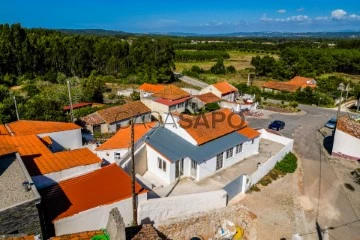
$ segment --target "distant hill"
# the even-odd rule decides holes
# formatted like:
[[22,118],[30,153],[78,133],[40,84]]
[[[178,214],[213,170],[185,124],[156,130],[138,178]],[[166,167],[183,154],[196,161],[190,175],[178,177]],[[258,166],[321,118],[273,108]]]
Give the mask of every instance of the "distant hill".
[[349,31],[327,32],[238,32],[219,34],[203,34],[193,33],[175,32],[161,33],[163,32],[143,33],[131,33],[123,31],[119,31],[99,29],[54,29],[57,31],[67,34],[95,35],[98,36],[137,36],[141,35],[156,36],[167,36],[190,37],[275,37],[298,38],[355,38],[360,38],[360,31]]

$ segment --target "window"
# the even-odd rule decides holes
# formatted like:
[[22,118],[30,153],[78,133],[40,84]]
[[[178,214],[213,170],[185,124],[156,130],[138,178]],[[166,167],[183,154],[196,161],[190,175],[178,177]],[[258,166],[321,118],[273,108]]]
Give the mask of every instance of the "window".
[[191,160],[191,167],[192,169],[196,169],[197,167],[197,163],[193,160]]
[[229,148],[231,149],[226,150],[226,158],[229,158],[233,156],[233,148]]
[[241,153],[243,149],[243,144],[241,143],[242,144],[237,144],[236,147],[236,154]]
[[162,159],[158,157],[158,168],[165,172],[166,172],[166,162]]
[[184,102],[178,104],[178,108],[180,108],[184,107]]
[[177,105],[173,105],[169,107],[169,111],[171,111],[175,110]]
[[254,140],[253,138],[251,143],[254,144]]
[[120,160],[121,155],[120,154],[119,152],[115,152],[114,155],[114,159],[116,160]]
[[223,152],[217,155],[216,167],[216,170],[218,170],[222,168],[223,164]]

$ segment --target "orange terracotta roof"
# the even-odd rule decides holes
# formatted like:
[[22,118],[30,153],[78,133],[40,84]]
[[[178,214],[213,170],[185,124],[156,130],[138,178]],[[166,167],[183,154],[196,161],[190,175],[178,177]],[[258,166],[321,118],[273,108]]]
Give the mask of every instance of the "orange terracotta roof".
[[4,135],[0,135],[0,156],[6,155],[17,152],[18,151],[17,148],[13,142],[10,136]]
[[356,120],[351,119],[347,116],[342,116],[342,117],[338,119],[336,128],[341,131],[346,133],[352,136],[360,139],[360,122],[354,121]]
[[7,240],[33,240],[35,239],[34,235],[29,235],[31,236],[16,237],[2,238],[0,239]]
[[0,136],[3,135],[10,135],[6,127],[4,126],[6,125],[0,125]]
[[[128,127],[119,129],[116,134],[98,147],[94,150],[100,151],[112,149],[117,149],[128,148],[130,147],[131,135],[131,128],[129,125]],[[134,139],[135,143],[137,141],[145,135],[157,122],[150,122],[152,123],[140,124],[135,124],[134,127]]]
[[53,154],[36,135],[29,135],[25,136],[12,136],[11,138],[18,151],[20,155],[20,156],[24,157],[27,156],[38,157],[42,156],[43,158],[50,159]]
[[98,231],[88,231],[77,233],[70,234],[54,237],[50,238],[50,240],[88,240],[97,235],[103,234],[105,233],[101,230],[96,230]]
[[[74,109],[77,109],[85,107],[91,107],[93,103],[89,102],[79,102],[81,103],[76,103],[72,105],[73,110]],[[65,111],[71,110],[70,109],[70,105],[66,105],[68,106],[64,106],[63,109]]]
[[281,82],[274,82],[270,81],[265,83],[262,85],[263,88],[267,88],[281,91],[294,92],[300,87],[295,85],[291,85]]
[[153,94],[152,96],[155,97],[171,100],[174,100],[182,98],[189,97],[190,95],[189,93],[173,85],[166,85],[163,89]]
[[236,88],[232,85],[225,81],[223,82],[219,82],[212,85],[219,90],[222,94],[225,94],[233,92],[238,92],[238,89]]
[[239,133],[242,135],[243,135],[249,138],[250,139],[256,138],[256,137],[260,136],[260,133],[254,129],[250,127],[246,126],[248,127],[245,127],[237,131]]
[[40,138],[46,145],[51,145],[53,143],[51,139],[48,135],[46,135]]
[[[186,130],[197,143],[199,145],[203,144],[210,141],[240,129],[246,126],[247,124],[240,116],[232,112],[228,109],[221,109],[216,111],[200,115],[195,117],[186,115],[181,115],[179,122],[180,126]],[[218,119],[221,120],[221,121],[216,120]]]
[[194,96],[206,104],[207,103],[211,103],[220,101],[221,99],[212,93],[211,92],[207,92],[209,93],[205,93],[200,95]]
[[22,120],[18,120],[20,121],[13,122],[5,125],[11,130],[11,135],[22,136],[26,135],[39,134],[57,132],[77,129],[81,128],[77,125],[72,123],[61,122],[43,121]]
[[[39,191],[42,197],[43,205],[44,203],[45,215],[49,221],[54,221],[65,218],[96,207],[113,203],[132,197],[131,186],[131,179],[124,170],[115,164],[111,164],[100,169],[84,175],[66,180]],[[145,193],[146,191],[142,189],[140,185],[136,182],[135,189],[137,193]]]
[[314,87],[316,86],[316,84],[312,84],[312,82],[310,81],[314,80],[313,78],[309,78],[298,76],[296,76],[287,82],[285,83],[293,85],[300,86],[303,88],[307,86]]
[[135,102],[130,102],[125,104],[100,110],[96,112],[81,118],[86,124],[91,125],[95,125],[100,124],[105,122],[109,124],[114,122],[123,120],[128,119],[134,116],[144,114],[149,112],[152,111],[141,102],[139,101],[133,101]]
[[142,90],[148,92],[155,93],[160,91],[164,89],[165,86],[163,85],[158,85],[145,83],[143,84],[137,89]]

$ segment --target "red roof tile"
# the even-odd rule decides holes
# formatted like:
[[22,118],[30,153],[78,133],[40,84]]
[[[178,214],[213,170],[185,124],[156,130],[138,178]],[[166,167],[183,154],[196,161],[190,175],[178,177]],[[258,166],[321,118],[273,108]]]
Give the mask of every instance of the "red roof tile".
[[352,136],[360,139],[360,122],[354,121],[356,120],[351,119],[347,116],[342,116],[342,117],[338,119],[336,128],[341,131],[346,133]]
[[282,91],[295,92],[297,89],[302,88],[302,89],[308,87],[315,88],[316,86],[316,82],[313,82],[314,80],[315,79],[297,76],[287,82],[274,82],[270,81],[263,84],[262,87],[277,90]]
[[207,103],[211,103],[220,101],[221,99],[212,93],[210,92],[207,93],[195,96],[194,97],[198,98],[200,100],[204,103],[206,104]]
[[175,100],[187,97],[191,96],[190,95],[189,93],[173,85],[166,85],[163,89],[157,92],[152,95],[154,97],[161,98],[169,100]]
[[222,94],[227,94],[233,92],[238,92],[238,89],[236,88],[232,85],[225,81],[223,82],[219,82],[212,85],[219,90]]
[[83,121],[88,125],[95,125],[100,124],[105,122],[109,124],[118,121],[124,120],[140,114],[144,114],[150,112],[150,109],[144,105],[144,104],[139,101],[136,101],[128,103],[118,106],[112,107],[97,111],[97,112],[93,113],[82,118],[80,119]]
[[155,102],[157,102],[163,104],[167,106],[172,106],[186,101],[187,100],[193,98],[189,96],[190,97],[185,97],[180,99],[174,100],[169,100],[160,98],[155,100]]
[[20,121],[13,122],[5,125],[9,128],[11,135],[22,136],[26,135],[39,134],[56,132],[72,130],[81,128],[77,125],[72,123],[61,122],[43,121],[22,120],[18,120]]
[[[92,106],[92,103],[90,102],[82,102],[80,103],[76,103],[71,106],[73,107],[71,108],[76,109],[84,107]],[[65,111],[71,110],[70,109],[70,105],[66,105],[68,106],[64,106],[63,109]]]
[[[128,127],[119,129],[117,133],[112,137],[95,149],[95,150],[100,151],[114,149],[130,148],[131,134],[131,128],[130,126]],[[152,123],[140,124],[135,124],[134,127],[134,138],[135,142],[137,141],[145,135],[157,122],[150,122]]]
[[17,149],[10,136],[4,135],[0,135],[0,156],[6,155],[17,152]]
[[152,93],[155,93],[160,91],[164,89],[165,86],[163,85],[158,85],[145,83],[141,85],[138,89],[144,91]]
[[182,128],[183,128],[194,138],[198,145],[200,145],[240,129],[248,124],[238,115],[232,112],[228,109],[222,109],[216,111],[200,115],[195,117],[186,115],[181,115],[179,123]]
[[260,133],[254,129],[250,127],[247,126],[237,131],[239,133],[244,136],[248,137],[250,139],[256,138],[256,137],[260,136]]
[[0,136],[3,135],[10,135],[6,127],[4,126],[6,125],[0,125]]
[[[131,197],[131,179],[124,170],[115,164],[111,164],[100,169],[84,175],[66,180],[39,191],[42,197],[44,205],[46,217],[50,220],[59,220],[99,206],[105,205],[120,201]],[[137,182],[135,188],[137,193],[146,193]]]

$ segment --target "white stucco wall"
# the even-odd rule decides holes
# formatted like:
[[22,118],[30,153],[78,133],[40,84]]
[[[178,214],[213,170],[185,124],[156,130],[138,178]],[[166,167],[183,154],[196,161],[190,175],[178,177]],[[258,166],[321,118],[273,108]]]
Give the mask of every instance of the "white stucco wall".
[[353,160],[360,159],[360,139],[350,135],[336,128],[335,133],[333,146],[332,153],[334,154],[338,154],[345,155],[351,158],[355,158]]
[[[132,198],[128,198],[117,202],[106,205],[99,206],[79,213],[75,215],[62,219],[54,221],[55,235],[58,236],[66,234],[76,233],[78,232],[98,230],[106,227],[110,211],[114,208],[118,208],[126,226],[129,226],[133,220],[132,215]],[[147,200],[147,193],[138,195],[138,205],[142,202]]]
[[216,88],[212,85],[210,85],[200,90],[199,94],[209,93],[210,92],[214,94],[215,95],[220,98],[222,97],[222,93]]
[[[146,145],[147,149],[147,155],[148,171],[149,171],[153,173],[160,178],[169,185],[175,178],[175,167],[173,163],[172,163],[154,149],[149,145],[148,144]],[[158,168],[158,157],[159,157],[166,162],[166,172],[165,172]]]
[[158,224],[171,218],[184,216],[195,213],[209,211],[218,208],[225,207],[227,203],[227,193],[223,189],[218,191],[214,191],[202,193],[184,195],[180,196],[174,196],[163,198],[154,199],[150,199],[139,204],[138,213],[138,221],[144,223],[152,221],[156,224]]
[[44,188],[58,182],[78,176],[88,173],[101,168],[101,164],[99,163],[94,163],[96,164],[91,164],[72,168],[63,170],[62,171],[45,174],[43,175],[33,176],[32,179],[35,185],[38,189]]
[[71,149],[69,150],[77,149],[82,147],[82,141],[81,128],[77,129],[65,131],[39,134],[37,135],[38,137],[49,136],[53,142],[52,147],[52,151],[54,152],[61,151],[64,149]]
[[[121,160],[129,150],[130,149],[127,148],[123,149],[112,149],[108,150],[98,151],[95,150],[96,155],[101,159],[108,161],[110,163],[115,163],[115,152],[120,153],[120,160]],[[117,161],[118,163],[119,161],[119,160]]]
[[232,102],[235,101],[235,93],[233,92],[234,93],[229,93],[221,96],[222,99],[228,101]]
[[170,115],[164,114],[163,119],[165,123],[164,125],[165,127],[166,128],[179,136],[190,143],[194,145],[197,145],[197,143],[194,138],[192,138],[190,134],[178,124],[179,118],[179,117],[174,115]]

